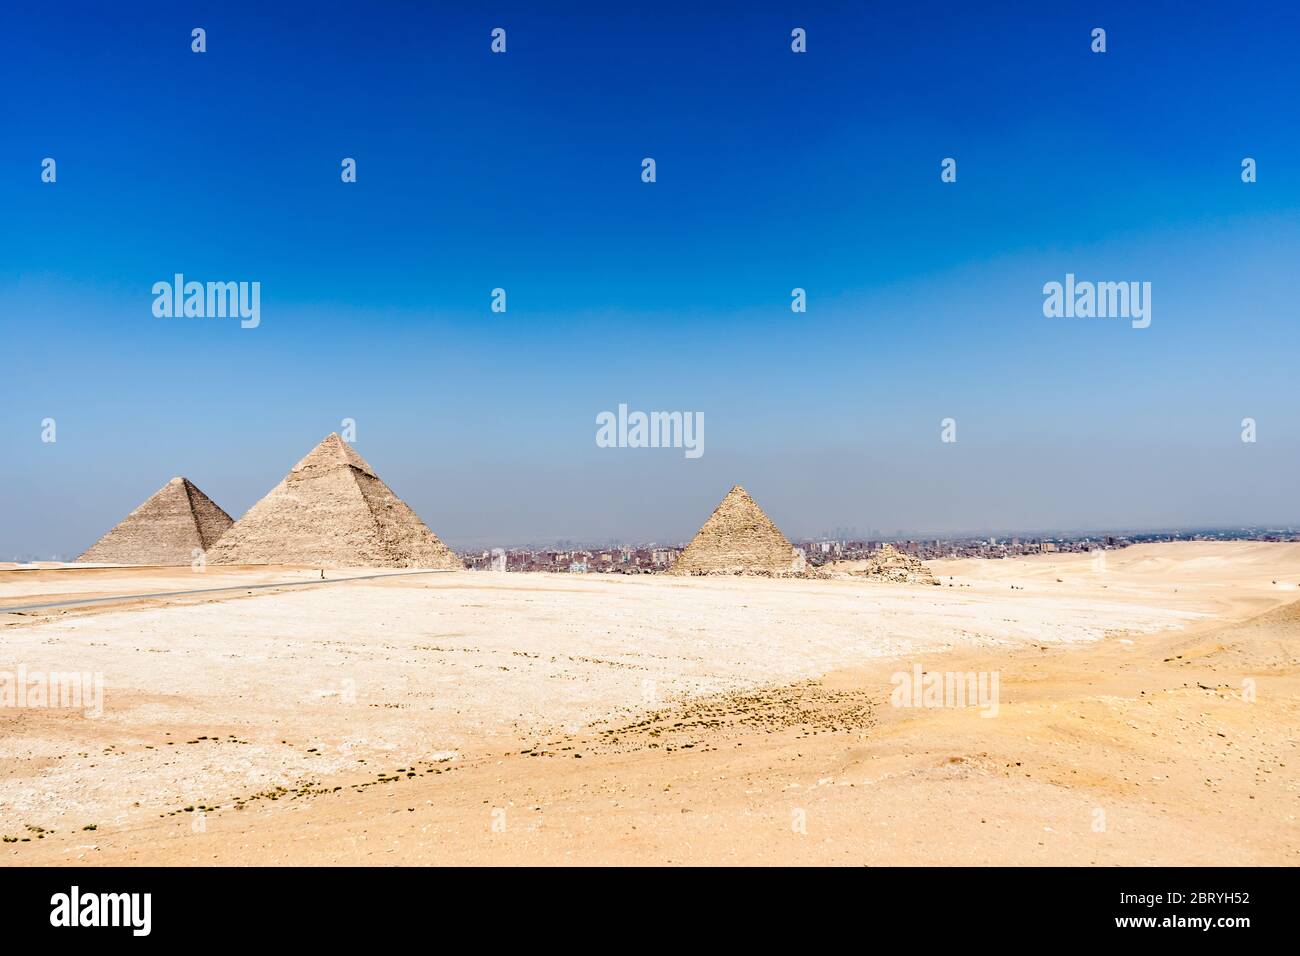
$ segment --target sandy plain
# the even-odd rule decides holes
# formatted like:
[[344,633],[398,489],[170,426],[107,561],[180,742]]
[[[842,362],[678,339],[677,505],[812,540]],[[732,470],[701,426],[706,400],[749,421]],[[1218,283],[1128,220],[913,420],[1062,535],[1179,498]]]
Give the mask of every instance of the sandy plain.
[[[310,580],[320,572],[302,568],[0,570],[0,673],[61,670],[103,674],[103,715],[46,708],[0,709],[0,833],[3,864],[331,864],[1094,864],[1295,863],[1300,861],[1300,544],[1184,543],[1137,546],[1096,558],[1057,554],[1004,561],[931,562],[940,587],[848,581],[442,573],[9,613],[4,608],[104,596]],[[924,670],[996,673],[1001,681],[996,718],[974,707],[891,707],[892,676],[920,664]]]

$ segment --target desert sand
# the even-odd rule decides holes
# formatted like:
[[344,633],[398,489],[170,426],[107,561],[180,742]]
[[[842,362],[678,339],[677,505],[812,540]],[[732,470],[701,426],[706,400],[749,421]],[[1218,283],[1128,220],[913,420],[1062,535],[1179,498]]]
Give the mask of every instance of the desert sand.
[[[308,568],[0,570],[0,667],[103,673],[103,716],[53,709],[0,710],[0,836],[0,861],[12,864],[991,864],[1295,864],[1300,858],[1300,604],[1300,546],[1259,542],[1141,545],[1095,558],[1063,554],[1004,561],[930,562],[941,587],[861,580],[517,574],[460,571],[7,614],[3,608],[68,599],[319,578]],[[919,665],[926,671],[996,672],[1001,682],[997,716],[983,717],[978,707],[891,707],[892,676]]]

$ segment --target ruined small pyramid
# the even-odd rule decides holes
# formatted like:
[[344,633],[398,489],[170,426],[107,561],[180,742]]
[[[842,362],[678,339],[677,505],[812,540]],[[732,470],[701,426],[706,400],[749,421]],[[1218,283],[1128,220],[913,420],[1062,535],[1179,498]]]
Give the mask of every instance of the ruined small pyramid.
[[132,512],[76,560],[82,562],[148,565],[190,565],[196,549],[206,552],[232,525],[234,520],[185,477],[174,477]]
[[866,560],[840,560],[823,565],[814,576],[818,577],[863,578],[872,578],[895,583],[921,583],[935,585],[940,583],[922,560],[898,549],[891,544],[886,543]]
[[382,567],[461,568],[463,564],[377,475],[371,467],[336,433],[330,434],[293,468],[282,481],[235,523],[208,555],[211,564],[293,564],[324,568],[355,567]]
[[667,572],[676,575],[711,575],[752,574],[774,576],[787,576],[795,573],[795,549],[765,513],[740,485],[732,488]]

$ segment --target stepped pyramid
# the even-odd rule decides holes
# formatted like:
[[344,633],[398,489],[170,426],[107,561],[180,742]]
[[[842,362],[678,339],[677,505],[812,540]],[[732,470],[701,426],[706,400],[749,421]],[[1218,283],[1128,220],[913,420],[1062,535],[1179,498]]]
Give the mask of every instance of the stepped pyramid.
[[795,574],[795,550],[764,512],[742,487],[738,485],[732,488],[667,572],[674,575],[747,574],[782,576]]
[[152,565],[189,565],[194,560],[194,549],[208,550],[233,523],[231,517],[185,477],[174,477],[144,502],[77,559],[83,562]]
[[353,567],[387,567],[462,568],[462,562],[427,528],[420,518],[379,479],[371,467],[336,433],[331,433],[294,467],[283,480],[234,524],[208,556],[212,564],[296,564],[322,568]]

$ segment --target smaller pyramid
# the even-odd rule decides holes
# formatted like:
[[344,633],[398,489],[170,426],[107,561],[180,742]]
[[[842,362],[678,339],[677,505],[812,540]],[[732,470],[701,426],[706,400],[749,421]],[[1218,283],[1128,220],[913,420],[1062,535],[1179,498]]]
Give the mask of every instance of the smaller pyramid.
[[765,513],[740,485],[732,488],[667,572],[674,575],[721,575],[750,574],[770,576],[788,576],[796,574],[797,552]]
[[866,560],[835,561],[824,565],[816,572],[816,577],[831,577],[872,578],[895,583],[921,583],[935,585],[941,584],[922,560],[899,550],[887,542]]
[[318,567],[412,567],[436,569],[462,569],[463,563],[375,473],[372,467],[336,433],[330,434],[293,467],[283,480],[236,522],[208,557],[213,564],[276,564]]
[[233,519],[185,477],[175,477],[151,496],[77,559],[81,562],[120,564],[180,566],[192,564],[195,548],[206,552],[233,523]]

